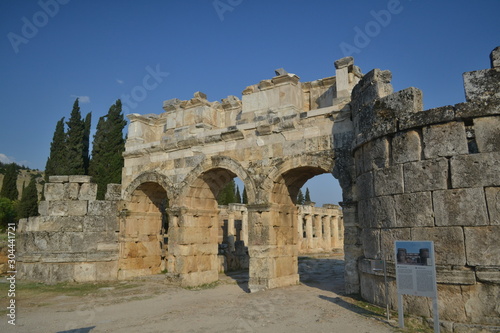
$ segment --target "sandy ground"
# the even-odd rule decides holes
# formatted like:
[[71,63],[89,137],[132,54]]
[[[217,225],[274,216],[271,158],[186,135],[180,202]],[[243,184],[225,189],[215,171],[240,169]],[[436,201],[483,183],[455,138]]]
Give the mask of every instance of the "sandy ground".
[[299,265],[301,276],[301,285],[253,293],[247,293],[248,273],[242,272],[219,276],[222,280],[213,288],[198,290],[189,290],[178,287],[161,275],[125,282],[117,282],[116,287],[107,287],[85,296],[66,296],[61,294],[20,300],[17,312],[16,326],[9,325],[5,317],[0,321],[0,332],[62,332],[67,333],[130,332],[233,332],[237,333],[258,332],[288,333],[295,332],[342,332],[371,333],[394,332],[394,324],[388,325],[383,319],[362,307],[352,304],[352,299],[343,295],[343,263],[341,255],[327,258],[301,258]]

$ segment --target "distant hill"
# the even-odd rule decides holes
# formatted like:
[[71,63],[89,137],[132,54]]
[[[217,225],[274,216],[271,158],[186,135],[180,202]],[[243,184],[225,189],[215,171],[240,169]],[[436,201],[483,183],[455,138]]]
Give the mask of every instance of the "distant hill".
[[[29,183],[31,179],[32,175],[37,177],[37,187],[40,197],[43,187],[44,175],[44,171],[30,169],[24,166],[20,166],[16,164],[19,171],[17,181],[16,183],[19,194],[19,199],[21,198],[23,187],[26,187]],[[2,188],[4,175],[6,170],[5,169],[8,164],[0,162],[0,189]]]

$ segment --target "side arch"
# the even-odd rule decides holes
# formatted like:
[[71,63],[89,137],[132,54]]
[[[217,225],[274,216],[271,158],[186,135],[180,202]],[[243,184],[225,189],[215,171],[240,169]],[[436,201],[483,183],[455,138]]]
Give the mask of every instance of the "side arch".
[[140,174],[129,184],[123,192],[122,196],[124,201],[130,201],[131,197],[134,192],[141,184],[148,183],[155,183],[162,187],[165,191],[167,195],[168,200],[172,200],[174,193],[174,188],[173,184],[170,179],[166,176],[155,171],[148,171]]

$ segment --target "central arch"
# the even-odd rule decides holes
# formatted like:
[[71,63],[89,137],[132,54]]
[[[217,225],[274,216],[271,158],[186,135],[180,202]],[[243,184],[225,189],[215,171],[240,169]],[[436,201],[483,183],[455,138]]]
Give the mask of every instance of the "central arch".
[[170,222],[169,226],[170,238],[169,247],[168,270],[179,275],[183,286],[195,286],[213,282],[218,280],[219,266],[218,256],[219,212],[217,198],[219,193],[233,178],[238,177],[244,182],[249,200],[255,200],[254,185],[246,171],[242,168],[240,164],[231,158],[218,156],[204,161],[195,168],[187,175],[177,197],[169,211]]

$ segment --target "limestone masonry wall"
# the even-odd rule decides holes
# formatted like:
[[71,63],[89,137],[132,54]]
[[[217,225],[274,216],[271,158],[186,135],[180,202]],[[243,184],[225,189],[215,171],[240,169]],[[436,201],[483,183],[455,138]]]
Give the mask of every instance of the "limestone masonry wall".
[[[383,276],[370,270],[370,261],[383,256],[389,260],[391,305],[396,308],[396,286],[394,278],[394,240],[433,240],[435,245],[440,317],[444,331],[471,332],[475,324],[500,327],[500,83],[500,48],[492,52],[492,62],[496,67],[486,70],[464,73],[466,102],[434,109],[422,111],[422,93],[417,88],[409,88],[392,94],[390,84],[390,72],[375,70],[367,74],[352,92],[352,114],[354,126],[353,172],[355,183],[350,211],[357,215],[357,220],[346,234],[346,252],[355,247],[359,249],[358,271],[362,298],[382,305],[384,301]],[[431,318],[431,302],[428,298],[405,296],[405,310]]]
[[53,283],[63,281],[75,281],[79,282],[113,280],[117,278],[119,246],[118,241],[119,222],[118,213],[118,204],[120,197],[120,185],[109,184],[107,189],[106,200],[96,200],[97,184],[90,183],[90,176],[51,176],[45,186],[45,201],[40,202],[39,207],[40,216],[20,220],[18,228],[18,274],[20,278]]

